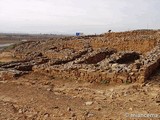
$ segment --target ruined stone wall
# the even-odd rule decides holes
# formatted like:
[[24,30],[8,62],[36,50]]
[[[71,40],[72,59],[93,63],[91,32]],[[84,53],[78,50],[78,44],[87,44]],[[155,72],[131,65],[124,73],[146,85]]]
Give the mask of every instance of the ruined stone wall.
[[[94,36],[74,37],[52,40],[36,42],[27,42],[15,47],[14,52],[15,56],[20,56],[24,57],[27,61],[24,66],[21,62],[13,64],[14,63],[9,63],[10,68],[21,71],[32,71],[47,75],[48,75],[65,79],[71,79],[87,81],[92,82],[99,82],[109,84],[122,83],[143,82],[147,80],[157,69],[160,65],[160,33],[156,31],[130,31],[132,32],[109,33],[98,36]],[[7,69],[7,65],[2,65],[1,67]],[[29,61],[35,61],[32,63]],[[26,66],[29,68],[27,70]]]
[[[160,51],[159,47],[155,47],[152,51],[148,52],[146,56],[141,55],[135,59],[135,52],[122,52],[114,53],[114,52],[107,57],[98,62],[89,64],[87,62],[89,61],[84,61],[89,59],[87,58],[97,57],[98,60],[100,56],[96,56],[97,52],[94,53],[96,54],[87,54],[90,56],[83,57],[86,59],[80,59],[82,60],[76,59],[68,63],[62,65],[58,65],[46,67],[47,68],[46,70],[44,66],[35,66],[33,69],[34,71],[39,73],[42,72],[43,74],[50,75],[56,77],[58,77],[64,79],[71,79],[87,81],[92,82],[96,82],[109,84],[113,84],[118,83],[118,84],[138,82],[143,82],[147,80],[149,76],[153,74],[160,65]],[[118,63],[118,60],[122,60],[124,59],[125,57],[125,59],[124,63]],[[126,56],[128,56],[133,59],[127,59],[130,61],[126,61]],[[104,50],[100,51],[97,51],[100,53]],[[80,62],[75,62],[78,61]]]
[[[134,72],[133,73],[132,68],[126,65],[122,64],[114,63],[110,63],[113,59],[120,59],[121,57],[123,58],[126,53],[115,53],[115,51],[111,50],[103,49],[98,50],[100,51],[93,51],[93,53],[91,54],[87,54],[88,56],[87,58],[86,54],[84,58],[75,59],[74,61],[73,61],[66,63],[62,65],[57,65],[51,66],[47,64],[46,65],[34,66],[33,69],[34,72],[42,73],[48,75],[55,76],[53,77],[58,77],[64,79],[71,79],[87,81],[92,82],[103,82],[107,84],[124,83],[128,83],[135,82],[136,80]],[[96,56],[100,54],[97,53],[108,53],[109,56],[105,58],[97,63],[86,64],[85,60],[88,60],[88,58],[93,58],[94,55],[98,60],[100,56]],[[134,55],[135,54],[134,52],[130,52],[130,54]],[[105,68],[108,67],[110,68]]]
[[98,48],[105,47],[114,48],[118,50],[119,51],[133,51],[141,53],[144,53],[149,51],[153,49],[156,45],[156,38],[152,36],[150,37],[145,38],[145,39],[142,37],[137,37],[137,38],[133,36],[134,37],[130,37],[128,38],[123,36],[121,37],[116,37],[112,36],[114,37],[97,38],[93,40],[90,41],[91,46],[95,49]]
[[140,81],[144,81],[147,80],[150,76],[156,72],[156,70],[160,68],[160,43],[158,43],[158,45],[151,51],[146,54],[143,59],[140,60],[142,61],[138,61],[142,64],[143,64],[143,67],[141,71],[141,75],[140,73],[138,80]]

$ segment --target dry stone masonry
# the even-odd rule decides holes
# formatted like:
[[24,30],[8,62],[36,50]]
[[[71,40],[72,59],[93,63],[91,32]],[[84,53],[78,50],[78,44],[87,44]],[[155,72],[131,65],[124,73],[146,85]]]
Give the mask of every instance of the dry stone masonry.
[[[30,41],[19,44],[15,47],[12,51],[15,56],[21,60],[19,61],[0,65],[1,70],[0,78],[4,77],[9,70],[8,75],[9,76],[13,77],[31,72],[36,72],[47,75],[57,77],[64,79],[69,79],[82,80],[92,82],[96,82],[108,84],[123,83],[143,82],[145,81],[160,68],[160,31],[156,30],[138,30],[134,31],[124,32],[113,33],[115,32],[98,35],[88,36],[72,37],[68,37],[55,39],[51,39],[46,41]],[[9,71],[12,70],[12,72]]]

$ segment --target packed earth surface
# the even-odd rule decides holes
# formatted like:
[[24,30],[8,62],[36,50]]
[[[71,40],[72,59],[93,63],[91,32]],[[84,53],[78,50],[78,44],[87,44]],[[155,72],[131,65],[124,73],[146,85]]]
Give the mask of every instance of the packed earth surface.
[[[0,120],[131,120],[145,120],[160,119],[160,30],[134,30],[136,31],[118,32],[114,32],[97,35],[65,37],[54,38],[47,40],[26,41],[17,43],[0,51]],[[133,114],[153,115],[148,117],[144,116],[138,117],[134,116]]]

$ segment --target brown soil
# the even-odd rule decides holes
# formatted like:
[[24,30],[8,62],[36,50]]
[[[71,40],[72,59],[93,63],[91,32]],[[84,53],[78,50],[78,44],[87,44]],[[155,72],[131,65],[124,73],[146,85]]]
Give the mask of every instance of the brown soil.
[[[71,119],[76,120],[128,120],[129,118],[125,116],[126,113],[153,114],[159,114],[160,108],[160,103],[156,102],[156,97],[160,90],[160,83],[155,81],[160,78],[160,76],[154,76],[154,81],[143,85],[139,84],[124,85],[116,86],[108,86],[101,84],[95,84],[78,81],[70,80],[63,80],[61,79],[48,77],[40,74],[34,74],[30,73],[29,75],[26,75],[16,80],[6,81],[0,81],[0,119],[3,120],[9,119],[18,120],[26,120],[24,119],[33,120],[67,120]],[[142,118],[138,120],[144,120]]]

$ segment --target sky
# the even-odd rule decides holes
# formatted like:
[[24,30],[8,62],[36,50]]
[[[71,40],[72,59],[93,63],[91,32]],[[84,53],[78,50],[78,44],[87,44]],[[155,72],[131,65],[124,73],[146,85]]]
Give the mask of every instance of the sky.
[[113,31],[124,31],[138,29],[160,29],[160,0],[0,0],[0,32],[19,33],[44,33],[67,34],[73,34],[77,32],[82,32],[85,34],[98,34],[107,32],[110,28]]

